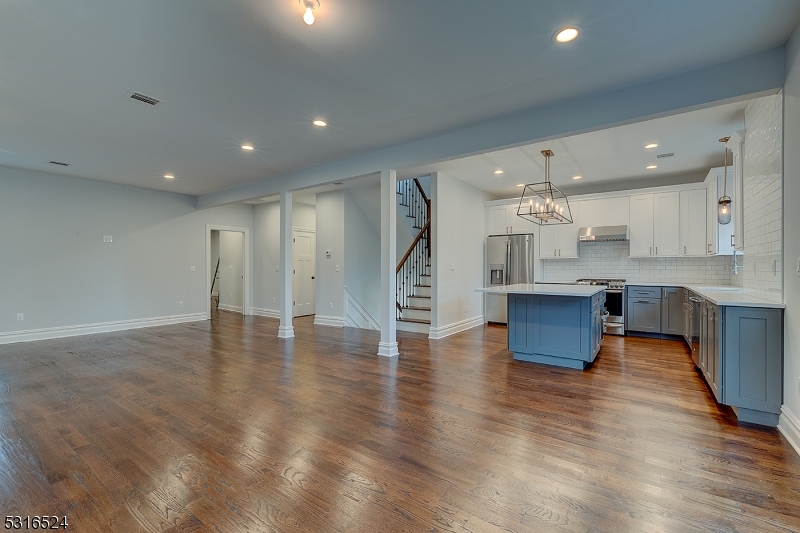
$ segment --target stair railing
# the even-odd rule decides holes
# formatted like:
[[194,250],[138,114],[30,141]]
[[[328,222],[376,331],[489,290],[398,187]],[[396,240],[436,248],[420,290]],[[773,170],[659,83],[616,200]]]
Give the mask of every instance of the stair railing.
[[420,230],[406,252],[398,263],[396,270],[397,281],[396,318],[401,319],[403,307],[408,307],[409,298],[414,296],[414,287],[420,284],[422,275],[426,275],[426,268],[430,266],[431,250],[431,225],[430,214],[431,204],[418,179],[406,180],[397,183],[397,193],[400,198],[400,205],[407,208],[406,216],[413,219],[413,227]]

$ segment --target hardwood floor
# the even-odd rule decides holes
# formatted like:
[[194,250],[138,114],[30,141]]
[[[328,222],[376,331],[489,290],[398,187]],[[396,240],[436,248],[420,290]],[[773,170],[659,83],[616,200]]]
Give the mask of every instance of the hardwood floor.
[[310,318],[295,320],[297,339],[277,340],[278,320],[220,312],[213,321],[0,347],[0,505],[3,515],[67,515],[71,531],[117,533],[147,531],[467,532],[790,531],[800,531],[800,459],[776,430],[738,424],[731,410],[717,405],[694,369],[682,342],[606,337],[595,365],[585,372],[514,362],[505,348],[505,328],[476,328],[441,341],[429,341],[424,335],[398,332],[401,358],[390,360],[375,356],[379,332],[314,326]]

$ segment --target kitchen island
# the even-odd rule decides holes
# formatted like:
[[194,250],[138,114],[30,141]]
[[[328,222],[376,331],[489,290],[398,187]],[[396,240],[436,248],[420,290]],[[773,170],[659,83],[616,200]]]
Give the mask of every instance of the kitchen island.
[[600,348],[603,328],[603,308],[605,300],[605,286],[547,284],[515,284],[475,289],[479,292],[490,294],[506,294],[508,298],[508,348],[515,360],[581,369],[593,362]]

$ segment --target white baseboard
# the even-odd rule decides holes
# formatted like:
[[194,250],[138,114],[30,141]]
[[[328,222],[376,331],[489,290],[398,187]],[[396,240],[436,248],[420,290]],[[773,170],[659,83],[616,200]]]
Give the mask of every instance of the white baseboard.
[[251,308],[251,315],[253,315],[271,318],[280,319],[280,311],[276,310],[260,308]]
[[230,311],[240,313],[242,313],[242,307],[225,304],[219,304],[218,308],[226,311]]
[[430,327],[429,339],[436,340],[444,338],[452,335],[484,324],[484,316],[480,315],[444,326],[433,328],[435,327]]
[[384,343],[386,342],[379,342],[379,347],[377,355],[387,357],[394,357],[399,355],[398,346],[397,342]]
[[326,316],[316,315],[315,314],[314,325],[318,325],[336,327],[345,327],[345,321],[343,317]]
[[295,337],[294,330],[293,326],[279,326],[278,338],[282,338],[287,339]]
[[800,455],[800,419],[784,405],[781,409],[781,414],[779,420],[778,429],[790,443],[796,452]]
[[197,313],[138,319],[58,327],[0,333],[0,344],[5,344],[43,340],[126,330],[207,320],[207,313]]

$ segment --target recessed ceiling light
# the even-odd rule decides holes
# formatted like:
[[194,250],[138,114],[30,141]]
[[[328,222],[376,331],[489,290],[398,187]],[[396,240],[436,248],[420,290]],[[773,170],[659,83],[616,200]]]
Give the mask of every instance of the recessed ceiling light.
[[495,171],[494,170],[494,174],[499,175],[504,173],[504,171],[499,169]]
[[571,179],[575,180],[579,180],[582,179],[582,176],[575,176]]
[[646,167],[646,169],[651,170],[657,168],[657,165],[650,165]]
[[166,174],[165,173],[164,178],[167,179],[171,180],[175,178],[175,176],[171,174]]
[[651,149],[659,146],[655,143],[650,143],[645,146],[646,149]]
[[328,125],[326,121],[319,119],[312,121],[312,124],[318,127],[325,127]]
[[580,28],[576,26],[560,29],[554,36],[554,41],[560,44],[566,43],[570,42],[574,40],[579,36],[580,32]]
[[253,151],[254,149],[255,148],[251,145],[249,144],[245,144],[240,147],[244,150],[249,151]]
[[520,183],[521,184],[517,184],[517,187],[524,187],[524,184]]

